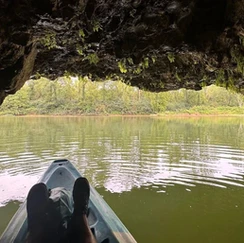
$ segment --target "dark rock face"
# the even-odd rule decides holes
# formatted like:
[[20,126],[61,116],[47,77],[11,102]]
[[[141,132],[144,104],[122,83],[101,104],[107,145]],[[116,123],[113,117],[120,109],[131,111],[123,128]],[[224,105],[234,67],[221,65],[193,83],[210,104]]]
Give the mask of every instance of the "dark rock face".
[[54,79],[65,74],[88,75],[95,80],[109,78],[121,78],[132,85],[156,92],[185,88],[198,90],[205,85],[216,84],[234,88],[242,91],[244,84],[244,0],[102,0],[0,0],[0,104],[7,95],[15,93],[30,77],[44,76]]

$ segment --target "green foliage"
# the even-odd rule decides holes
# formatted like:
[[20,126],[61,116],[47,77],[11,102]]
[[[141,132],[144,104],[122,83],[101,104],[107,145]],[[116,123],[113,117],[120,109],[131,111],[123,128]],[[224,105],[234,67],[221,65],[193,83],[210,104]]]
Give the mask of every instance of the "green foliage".
[[78,54],[82,56],[84,55],[83,51],[80,45],[79,47],[78,45],[77,50]]
[[87,59],[88,60],[90,64],[94,64],[95,65],[99,62],[99,58],[96,53],[90,53],[92,54],[88,54],[85,59]]
[[126,64],[126,59],[122,59],[118,62],[118,66],[119,68],[121,73],[127,73],[128,69],[127,71]]
[[[118,63],[118,67],[119,67],[121,73],[127,73],[128,71],[134,73],[134,74],[138,74],[142,73],[142,71],[149,68],[150,60],[150,58],[148,57],[143,57],[141,62],[137,65],[134,64],[133,59],[129,57],[130,58],[125,58],[121,59]],[[153,59],[154,61],[152,61],[153,63],[155,62],[155,59]],[[132,66],[133,66],[133,68],[129,67]]]
[[206,87],[207,85],[206,81],[207,81],[208,78],[205,74],[201,80],[201,83],[200,84],[202,88]]
[[80,38],[84,38],[85,36],[85,34],[83,30],[81,28],[78,33]]
[[240,36],[239,39],[240,43],[244,48],[244,36]]
[[78,32],[78,35],[82,42],[86,41],[85,40],[85,34],[83,30],[81,28]]
[[143,71],[142,70],[141,66],[139,66],[135,68],[133,72],[133,73],[138,74],[139,74]]
[[135,64],[134,63],[132,58],[127,58],[128,63],[131,65]]
[[180,82],[182,81],[178,73],[176,71],[175,75],[176,79]]
[[98,32],[103,29],[102,28],[102,27],[98,20],[93,20],[92,23],[92,27],[94,32]]
[[149,67],[149,59],[150,58],[146,57],[143,59],[143,68],[146,69]]
[[232,47],[231,54],[232,58],[235,63],[236,61],[237,67],[237,71],[241,73],[242,73],[243,77],[244,75],[244,57],[241,50],[240,50],[233,48]]
[[56,35],[55,33],[49,33],[47,34],[40,40],[41,44],[45,46],[49,50],[57,48]]
[[175,61],[175,57],[173,53],[169,53],[168,52],[167,57],[170,63],[174,63]]
[[219,69],[221,70],[218,70],[217,74],[216,81],[215,80],[216,85],[221,86],[222,86],[222,85],[225,81],[225,71],[223,69]]
[[71,79],[69,78],[75,75],[72,75],[72,73],[67,71],[67,69],[64,73],[64,77],[68,79]]
[[0,114],[7,114],[20,115],[24,115],[28,113],[29,106],[28,102],[29,98],[29,94],[28,93],[30,92],[29,88],[19,92],[21,91],[17,92],[14,96],[10,96],[6,99],[8,100],[4,102],[0,108]]
[[153,55],[152,54],[151,59],[153,63],[153,65],[156,61],[156,56]]
[[43,78],[36,80],[32,80],[27,82],[22,89],[13,96],[8,96],[2,106],[0,106],[0,114],[11,114],[15,115],[36,114],[61,114],[65,115],[72,114],[140,114],[167,113],[208,114],[244,114],[244,96],[217,86],[209,86],[198,92],[190,90],[183,89],[175,91],[156,93],[147,92],[120,82],[111,81],[97,82],[93,82],[87,77],[70,77],[67,72],[65,76],[54,81]]

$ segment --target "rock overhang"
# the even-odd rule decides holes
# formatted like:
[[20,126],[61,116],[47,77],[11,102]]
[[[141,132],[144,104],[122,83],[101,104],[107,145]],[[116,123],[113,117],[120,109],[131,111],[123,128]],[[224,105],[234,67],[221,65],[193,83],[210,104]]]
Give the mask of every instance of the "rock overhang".
[[244,0],[122,0],[1,0],[0,11],[0,103],[9,94],[14,94],[31,77],[43,76],[53,79],[67,74],[74,75],[89,76],[92,80],[118,79],[140,88],[155,92],[174,90],[181,88],[200,90],[203,86],[215,84],[242,91],[244,86]]

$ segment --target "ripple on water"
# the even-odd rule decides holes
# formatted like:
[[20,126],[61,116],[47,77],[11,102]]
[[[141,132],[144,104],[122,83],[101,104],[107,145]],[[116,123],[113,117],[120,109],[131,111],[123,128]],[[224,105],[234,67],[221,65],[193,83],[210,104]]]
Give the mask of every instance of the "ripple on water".
[[[224,146],[217,149],[217,147],[209,150],[209,146],[200,146],[201,152],[207,156],[200,160],[180,159],[176,162],[170,163],[165,151],[163,151],[161,147],[156,146],[155,150],[148,154],[144,154],[142,149],[139,157],[135,154],[132,156],[127,158],[127,160],[121,159],[122,156],[129,156],[132,152],[129,150],[120,152],[117,148],[116,153],[106,158],[109,169],[106,172],[106,177],[110,179],[105,183],[105,187],[112,192],[120,192],[124,190],[128,190],[133,187],[138,187],[150,184],[158,184],[161,186],[181,185],[187,187],[193,187],[199,184],[223,188],[230,186],[244,187],[243,173],[244,175],[243,155],[241,151],[232,149],[225,154],[224,154],[228,146]],[[214,155],[209,154],[209,151],[214,152]],[[128,186],[129,182],[133,186]],[[154,150],[152,146],[150,150]]]
[[10,201],[24,201],[28,193],[28,192],[32,185],[36,183],[38,179],[38,175],[30,175],[18,174],[14,175],[14,176],[8,173],[3,173],[5,174],[0,174],[0,179],[1,177],[0,184],[0,195],[1,193],[0,202],[0,207],[5,205]]
[[[198,138],[191,138],[184,140],[182,136],[178,142],[170,132],[166,138],[158,132],[155,136],[147,135],[133,135],[122,137],[114,137],[114,135],[109,136],[110,127],[107,132],[101,132],[99,127],[98,132],[85,134],[85,130],[81,133],[77,130],[65,133],[61,132],[58,138],[58,134],[52,135],[46,143],[41,143],[41,137],[31,142],[26,142],[25,133],[17,140],[10,141],[7,139],[2,140],[2,150],[5,152],[0,152],[1,180],[6,180],[7,177],[17,185],[17,181],[21,179],[20,186],[23,185],[22,180],[28,184],[28,179],[32,185],[52,161],[57,158],[67,158],[74,162],[78,169],[93,182],[91,183],[99,187],[104,187],[109,191],[118,193],[131,190],[136,187],[149,187],[153,185],[158,192],[165,192],[168,186],[181,185],[187,190],[200,184],[209,186],[225,188],[229,186],[244,187],[244,155],[242,150],[240,149],[225,145],[211,144],[207,139],[205,143],[200,143]],[[0,183],[0,189],[6,185]],[[19,196],[21,197],[21,188],[19,188]],[[13,192],[18,194],[17,190]]]

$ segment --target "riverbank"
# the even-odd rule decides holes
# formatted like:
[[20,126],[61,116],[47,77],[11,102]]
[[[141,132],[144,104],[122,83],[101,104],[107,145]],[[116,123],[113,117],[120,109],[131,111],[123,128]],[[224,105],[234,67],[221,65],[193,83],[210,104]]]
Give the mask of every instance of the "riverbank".
[[83,91],[78,88],[83,86],[78,83],[70,83],[69,79],[58,82],[51,82],[48,80],[40,79],[25,86],[13,96],[8,96],[5,101],[0,107],[0,115],[21,115],[76,116],[114,116],[118,115],[129,116],[140,115],[176,116],[221,115],[237,115],[244,114],[244,96],[239,93],[235,93],[220,87],[213,86],[205,87],[201,91],[197,92],[190,90],[180,90],[162,93],[150,93],[127,85],[120,82],[112,82],[110,81],[101,83],[87,82]]
[[49,111],[38,110],[38,108],[26,109],[22,110],[18,110],[7,109],[0,111],[0,116],[23,116],[46,117],[44,116],[53,117],[64,116],[69,117],[92,116],[111,116],[116,117],[114,116],[135,117],[145,117],[149,116],[162,117],[168,116],[177,117],[186,117],[209,116],[244,116],[244,107],[228,106],[221,106],[217,107],[207,106],[194,106],[188,109],[166,110],[163,112],[158,112],[153,113],[149,112],[142,112],[144,113],[130,111],[132,112],[110,112],[112,113],[106,112],[82,112],[81,110],[71,111],[63,110],[58,107],[55,110]]
[[184,118],[199,117],[244,117],[244,114],[223,113],[212,113],[208,114],[198,113],[184,113],[164,112],[166,113],[152,114],[71,114],[26,114],[22,115],[6,114],[0,114],[0,117],[50,117],[155,117],[159,118],[170,117],[180,117]]

